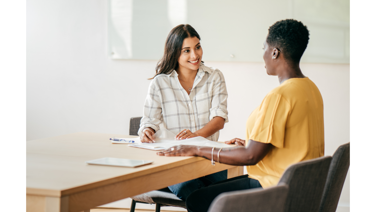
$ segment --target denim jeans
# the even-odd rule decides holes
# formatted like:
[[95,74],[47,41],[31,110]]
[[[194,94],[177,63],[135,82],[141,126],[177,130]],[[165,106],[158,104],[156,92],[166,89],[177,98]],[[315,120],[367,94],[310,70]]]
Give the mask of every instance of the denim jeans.
[[173,193],[179,198],[185,201],[190,194],[195,191],[199,189],[210,185],[214,183],[222,181],[227,179],[227,170],[226,170],[219,172],[209,175],[196,179],[177,184],[168,187],[172,193]]
[[242,176],[230,179],[217,183],[211,185],[196,191],[191,194],[186,200],[186,205],[188,212],[207,212],[212,202],[216,197],[222,193],[226,192],[243,190],[256,188],[260,188],[262,187],[258,180],[252,179],[247,177]]

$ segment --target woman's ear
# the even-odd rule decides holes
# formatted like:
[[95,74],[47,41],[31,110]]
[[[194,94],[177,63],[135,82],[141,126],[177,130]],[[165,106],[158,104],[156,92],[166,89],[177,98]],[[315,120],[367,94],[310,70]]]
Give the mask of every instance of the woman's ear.
[[272,51],[272,59],[277,59],[280,55],[280,51],[276,48],[275,47]]

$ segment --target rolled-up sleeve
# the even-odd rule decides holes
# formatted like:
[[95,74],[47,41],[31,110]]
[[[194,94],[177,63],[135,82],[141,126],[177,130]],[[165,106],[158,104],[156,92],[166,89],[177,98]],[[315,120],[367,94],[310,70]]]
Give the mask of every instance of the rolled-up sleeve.
[[220,71],[216,71],[215,74],[214,83],[212,93],[213,97],[211,103],[210,116],[210,120],[217,116],[224,118],[226,124],[228,122],[228,118],[227,101],[228,95],[224,76],[223,75]]
[[152,81],[149,87],[147,96],[144,105],[143,116],[140,123],[140,127],[138,132],[139,136],[145,128],[149,127],[153,129],[157,132],[159,130],[159,126],[162,122],[162,111],[160,95],[160,91],[156,84],[156,80],[152,80]]

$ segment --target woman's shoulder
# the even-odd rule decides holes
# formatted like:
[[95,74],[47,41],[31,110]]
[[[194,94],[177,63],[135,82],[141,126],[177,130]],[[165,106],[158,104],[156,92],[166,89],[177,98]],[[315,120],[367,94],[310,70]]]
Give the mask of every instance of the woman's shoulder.
[[170,76],[170,74],[159,74],[157,75],[151,80],[151,84],[156,84],[156,83],[168,80],[168,79]]
[[200,67],[202,70],[208,72],[209,74],[220,73],[222,74],[220,70],[218,68],[207,66],[204,64],[203,63]]
[[201,69],[209,75],[208,80],[212,80],[216,81],[218,80],[223,81],[225,80],[224,77],[223,73],[217,68],[207,66],[203,64],[201,65]]

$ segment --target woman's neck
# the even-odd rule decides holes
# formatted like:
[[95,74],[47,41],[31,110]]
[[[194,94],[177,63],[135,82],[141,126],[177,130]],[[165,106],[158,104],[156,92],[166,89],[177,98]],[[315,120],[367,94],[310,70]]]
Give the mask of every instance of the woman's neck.
[[181,81],[194,81],[197,73],[197,71],[195,71],[187,69],[181,69],[179,68],[177,69],[178,77]]
[[280,70],[278,71],[278,75],[279,83],[281,84],[285,81],[291,78],[305,78],[305,77],[302,73],[298,63],[296,64],[287,64],[287,63],[285,64],[280,66]]

